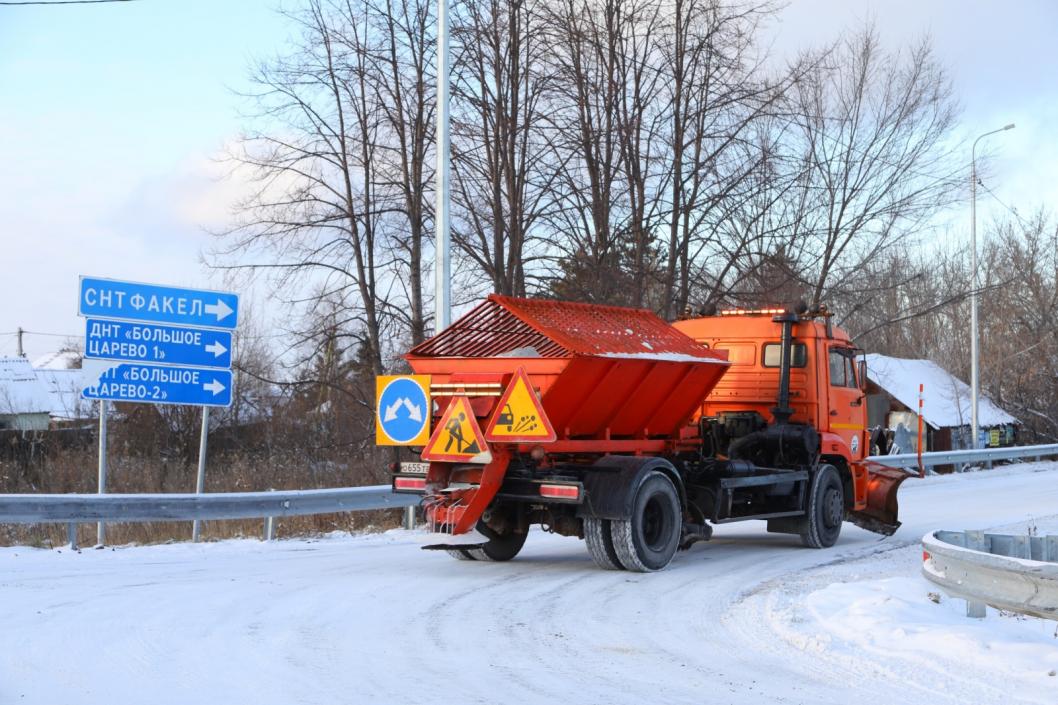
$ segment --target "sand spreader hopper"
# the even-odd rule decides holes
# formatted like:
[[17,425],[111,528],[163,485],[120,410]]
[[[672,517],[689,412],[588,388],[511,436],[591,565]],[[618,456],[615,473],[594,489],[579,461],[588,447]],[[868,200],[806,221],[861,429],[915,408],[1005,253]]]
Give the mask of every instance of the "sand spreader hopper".
[[[690,417],[726,370],[727,360],[676,330],[649,311],[546,300],[520,299],[493,295],[437,336],[415,347],[405,356],[416,374],[429,376],[435,416],[442,417],[449,408],[471,409],[479,428],[493,431],[484,435],[486,447],[478,458],[431,462],[426,480],[426,519],[439,530],[458,535],[473,528],[499,491],[510,468],[515,465],[521,475],[532,476],[531,469],[591,461],[607,454],[673,454]],[[542,412],[538,428],[550,427],[554,434],[540,433],[495,433],[495,427],[526,422],[519,417],[530,415],[499,402],[523,370]],[[441,418],[435,425],[436,450],[428,446],[423,458],[460,444]],[[535,482],[537,492],[573,492],[560,485]],[[457,434],[467,441],[465,420]],[[521,490],[535,489],[531,478]]]

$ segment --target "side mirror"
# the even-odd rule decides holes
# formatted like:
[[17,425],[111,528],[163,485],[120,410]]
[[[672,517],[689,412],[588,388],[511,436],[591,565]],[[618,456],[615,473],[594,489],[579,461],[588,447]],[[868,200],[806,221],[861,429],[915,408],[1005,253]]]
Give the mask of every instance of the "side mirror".
[[861,358],[858,362],[857,373],[857,378],[861,391],[867,392],[867,367],[865,359]]

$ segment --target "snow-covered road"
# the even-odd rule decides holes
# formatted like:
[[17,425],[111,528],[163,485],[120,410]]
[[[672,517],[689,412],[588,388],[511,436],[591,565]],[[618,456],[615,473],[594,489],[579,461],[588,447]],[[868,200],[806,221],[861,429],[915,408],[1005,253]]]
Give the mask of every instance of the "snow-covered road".
[[1048,463],[904,483],[901,493],[902,529],[886,540],[847,525],[837,547],[819,552],[802,548],[795,537],[765,534],[762,524],[720,525],[713,541],[680,554],[667,570],[653,575],[596,570],[581,541],[534,532],[518,559],[505,564],[454,561],[442,553],[421,551],[415,536],[405,533],[265,543],[247,541],[91,550],[0,549],[0,704],[325,703],[764,703],[997,703],[1058,701],[1058,677],[1047,676],[1058,664],[1058,646],[1051,623],[992,616],[983,622],[962,622],[955,601],[932,604],[925,595],[933,588],[919,577],[919,538],[930,528],[985,528],[1053,522],[1058,514],[1058,464]]

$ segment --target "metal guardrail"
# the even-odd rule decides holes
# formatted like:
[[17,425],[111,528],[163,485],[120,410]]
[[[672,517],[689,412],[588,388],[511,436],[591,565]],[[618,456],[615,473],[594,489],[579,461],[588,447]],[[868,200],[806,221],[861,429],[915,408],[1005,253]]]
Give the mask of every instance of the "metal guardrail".
[[[416,495],[394,494],[388,484],[364,487],[261,492],[192,494],[34,494],[0,494],[0,524],[66,523],[72,545],[76,536],[76,525],[81,523],[216,520],[265,518],[265,538],[271,538],[273,520],[278,517],[409,507],[419,505],[420,498]],[[922,461],[927,468],[939,465],[1019,459],[1040,459],[1045,456],[1058,456],[1058,444],[922,453]],[[873,456],[867,459],[892,467],[917,468],[919,460],[918,454]]]
[[982,531],[941,531],[927,533],[922,540],[924,559],[922,570],[925,577],[950,595],[967,600],[967,617],[984,618],[986,604],[999,609],[1058,620],[1058,536],[1043,536],[988,534]]
[[[1058,456],[1058,444],[1039,445],[927,452],[922,453],[922,463],[927,469],[941,465],[952,465],[961,466],[972,463],[983,462],[988,464],[1000,460],[1039,460],[1047,456]],[[919,468],[919,456],[915,453],[889,455],[873,456],[866,459],[891,467],[906,468]]]
[[72,546],[76,544],[76,524],[106,522],[135,522],[266,518],[265,537],[270,539],[273,519],[280,517],[335,513],[396,508],[419,505],[420,498],[415,495],[394,494],[389,485],[307,490],[231,493],[185,494],[105,494],[95,495],[73,494],[0,494],[0,524],[66,523]]

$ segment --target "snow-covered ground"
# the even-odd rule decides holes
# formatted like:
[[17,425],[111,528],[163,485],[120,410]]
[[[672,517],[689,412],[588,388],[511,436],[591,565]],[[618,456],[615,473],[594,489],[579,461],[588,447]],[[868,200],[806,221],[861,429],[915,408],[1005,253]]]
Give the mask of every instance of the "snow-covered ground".
[[907,481],[901,491],[902,530],[886,540],[847,525],[838,546],[825,552],[802,549],[795,537],[768,535],[756,523],[718,526],[714,541],[680,554],[667,571],[649,575],[596,570],[581,541],[535,533],[518,559],[506,564],[456,562],[442,553],[420,551],[417,537],[404,532],[303,541],[238,541],[94,550],[0,549],[0,705],[219,703],[587,703],[981,703],[1058,702],[1056,623],[995,614],[982,621],[965,619],[961,600],[929,599],[938,589],[920,577],[920,536],[934,528],[1058,529],[1058,464],[1045,463],[956,476]]

